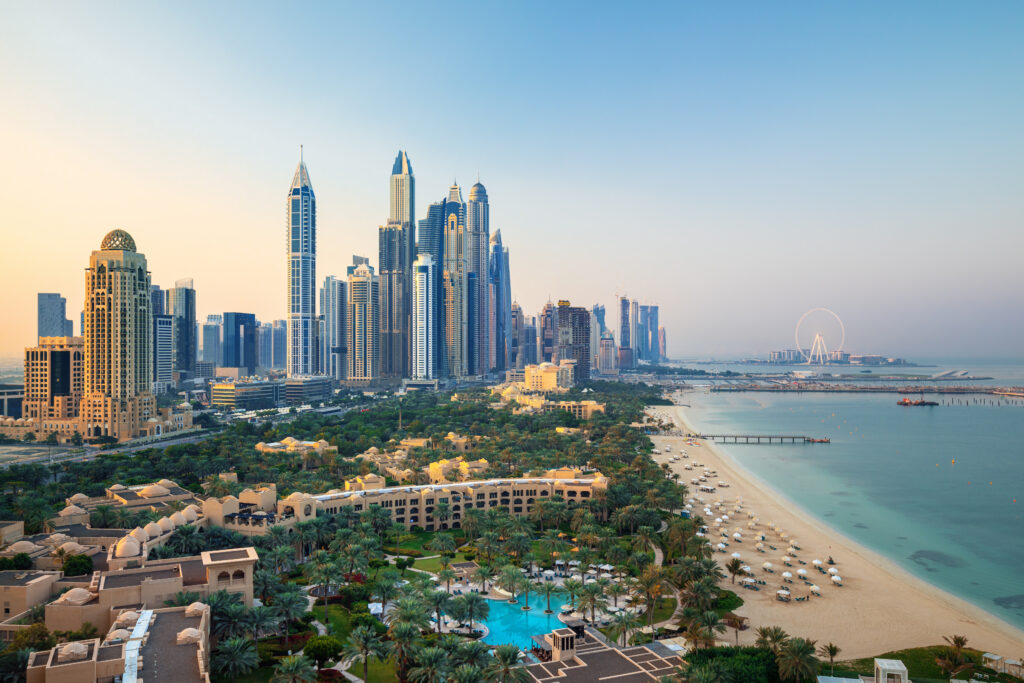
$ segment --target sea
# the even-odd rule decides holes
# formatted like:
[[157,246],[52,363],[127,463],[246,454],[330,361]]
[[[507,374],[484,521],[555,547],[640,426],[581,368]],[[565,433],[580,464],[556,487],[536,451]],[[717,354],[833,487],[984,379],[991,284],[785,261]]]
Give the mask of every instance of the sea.
[[[816,438],[829,437],[831,444],[762,445],[728,444],[720,446],[745,468],[823,522],[938,587],[971,603],[1024,630],[1024,401],[987,397],[924,397],[943,403],[933,407],[899,407],[895,394],[749,393],[712,392],[706,387],[685,394],[689,422],[701,433],[805,434]],[[902,372],[932,373],[965,368],[974,376],[992,376],[988,384],[1024,387],[1024,360],[935,359],[935,368],[907,368]],[[759,372],[769,368],[723,364],[722,369]]]

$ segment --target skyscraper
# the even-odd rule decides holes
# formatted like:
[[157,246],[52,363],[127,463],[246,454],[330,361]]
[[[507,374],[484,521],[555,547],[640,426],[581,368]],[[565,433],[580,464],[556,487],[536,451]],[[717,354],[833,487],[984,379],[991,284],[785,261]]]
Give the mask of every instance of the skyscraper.
[[434,367],[437,377],[445,376],[444,369],[445,362],[444,321],[444,300],[442,285],[442,272],[444,268],[444,235],[446,198],[429,205],[426,217],[419,222],[417,254],[429,254],[433,260],[435,283],[434,291],[435,295],[434,332],[433,348],[435,355]]
[[254,375],[258,362],[258,330],[255,315],[250,313],[226,312],[223,316],[223,337],[222,346],[224,367],[244,369],[246,375]]
[[596,304],[591,308],[597,320],[598,326],[598,334],[602,335],[607,331],[606,320],[606,310],[604,305],[600,304]]
[[286,320],[275,320],[273,323],[273,363],[271,367],[275,369],[285,369],[287,360],[287,344],[288,340]]
[[444,263],[442,272],[444,344],[442,375],[447,377],[462,378],[469,374],[468,304],[467,277],[469,269],[465,220],[465,206],[462,201],[461,190],[456,183],[450,187],[444,210]]
[[223,356],[221,344],[222,336],[222,316],[218,314],[208,314],[206,323],[202,324],[202,360],[215,363],[217,365],[223,365]]
[[37,346],[25,349],[25,393],[22,411],[22,417],[40,422],[47,420],[66,420],[78,417],[83,389],[84,346],[82,337],[42,337]]
[[634,368],[637,365],[640,358],[639,353],[640,344],[639,333],[639,305],[637,300],[630,301],[630,313],[629,318],[630,328],[629,337],[632,350],[632,360]]
[[194,374],[197,356],[196,321],[196,294],[192,279],[181,279],[176,282],[173,288],[166,290],[165,313],[173,317],[174,330],[173,353],[173,371]]
[[320,291],[320,308],[324,323],[324,333],[321,339],[321,373],[340,381],[345,379],[347,371],[346,346],[347,327],[346,322],[347,309],[346,282],[334,276],[326,276]]
[[638,305],[637,341],[638,359],[650,360],[650,340],[649,315],[650,307],[647,305]]
[[85,322],[83,392],[80,415],[84,437],[109,437],[122,440],[143,434],[148,419],[156,416],[156,403],[151,393],[152,371],[152,331],[150,277],[145,256],[137,252],[134,239],[124,230],[113,230],[104,237],[99,250],[92,252],[85,278]]
[[273,368],[273,333],[274,329],[272,324],[268,322],[264,322],[259,325],[258,332],[258,367],[268,369]]
[[557,350],[555,354],[557,361],[574,360],[573,380],[576,384],[590,380],[591,362],[591,328],[590,324],[591,312],[584,307],[573,307],[568,300],[560,300],[557,305],[555,320],[556,326]]
[[407,153],[403,150],[396,156],[390,179],[390,210],[387,224],[379,228],[379,244],[380,330],[380,372],[382,376],[397,377],[408,376],[410,347],[409,335],[411,295],[411,269],[416,249],[415,234],[415,179]]
[[317,345],[315,300],[316,294],[316,200],[300,149],[300,161],[293,178],[287,199],[287,249],[288,259],[287,272],[288,322],[287,373],[290,376],[304,376],[314,374],[316,370]]
[[659,352],[660,360],[665,360],[668,358],[667,353],[667,341],[665,328],[662,326],[658,328]]
[[539,317],[537,332],[537,362],[557,362],[557,319],[558,311],[555,305],[548,301],[543,308]]
[[503,246],[500,229],[491,234],[490,243],[489,274],[492,309],[490,315],[493,322],[490,327],[493,331],[490,343],[492,351],[491,356],[491,368],[500,371],[513,367],[511,363],[512,327],[512,308],[508,249]]
[[152,393],[159,393],[166,390],[173,381],[175,341],[175,324],[173,315],[152,315],[153,325],[153,381],[160,384],[160,390]]
[[347,380],[351,382],[371,382],[379,377],[379,351],[378,342],[379,320],[379,288],[378,279],[369,265],[361,264],[350,273],[348,280],[348,309],[346,342],[348,359]]
[[510,318],[509,349],[507,369],[521,369],[523,366],[522,348],[525,322],[524,316],[518,302],[512,302],[510,310]]
[[66,299],[57,293],[38,293],[37,298],[37,337],[73,337],[73,322],[66,318]]
[[649,305],[648,310],[649,353],[649,359],[653,362],[661,362],[664,358],[661,350],[660,342],[659,305]]
[[631,331],[630,316],[630,300],[625,297],[620,297],[619,303],[620,307],[619,336],[619,346],[622,348],[631,348],[630,331]]
[[485,375],[490,368],[489,322],[490,318],[489,271],[488,267],[490,235],[489,226],[489,204],[486,188],[478,181],[471,188],[465,210],[465,221],[464,246],[467,268],[466,288],[467,300],[467,353],[468,375]]
[[411,378],[420,380],[437,379],[435,342],[436,306],[436,279],[434,263],[431,254],[423,253],[418,256],[412,267],[411,348]]

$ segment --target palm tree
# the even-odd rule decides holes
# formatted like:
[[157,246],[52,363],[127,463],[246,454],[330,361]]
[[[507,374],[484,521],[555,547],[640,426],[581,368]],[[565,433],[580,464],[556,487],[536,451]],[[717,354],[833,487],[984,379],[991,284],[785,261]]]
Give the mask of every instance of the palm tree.
[[618,608],[618,598],[629,594],[630,591],[628,587],[619,582],[612,582],[605,590],[606,594],[612,597],[613,601],[613,605]]
[[247,622],[252,631],[253,635],[254,641],[258,639],[260,633],[275,632],[278,627],[278,618],[276,609],[270,606],[262,605],[249,609]]
[[380,579],[374,584],[372,596],[378,598],[381,603],[382,612],[386,609],[387,604],[398,596],[399,592],[397,584],[387,579]]
[[736,576],[743,571],[742,568],[744,566],[742,562],[739,558],[733,558],[726,564],[725,568],[731,576],[732,583],[735,584]]
[[425,611],[426,607],[420,599],[412,597],[403,597],[396,600],[392,609],[385,617],[385,622],[392,626],[398,623],[408,623],[413,625],[418,629],[424,629],[429,627],[429,619]]
[[273,547],[264,553],[264,559],[268,565],[274,569],[275,573],[280,574],[288,569],[293,560],[294,552],[289,546],[281,544]]
[[474,621],[486,619],[489,614],[489,601],[481,595],[477,593],[468,593],[464,596],[460,596],[464,607],[464,614],[472,631]]
[[653,629],[653,621],[655,608],[659,599],[663,594],[666,588],[664,574],[662,568],[658,566],[651,566],[644,570],[640,577],[638,577],[635,590],[641,597],[648,610],[649,624]]
[[816,641],[799,638],[791,638],[781,647],[776,656],[781,680],[798,682],[813,680],[817,673],[819,666],[819,661],[815,655],[815,649]]
[[410,623],[400,622],[392,625],[390,631],[389,655],[395,659],[398,677],[400,681],[405,681],[409,665],[421,639],[419,627]]
[[483,592],[486,593],[488,589],[487,585],[495,576],[494,570],[489,565],[481,565],[474,570],[472,578],[476,582],[481,584]]
[[307,610],[309,602],[307,598],[304,594],[296,592],[284,592],[276,596],[274,602],[274,607],[277,612],[279,618],[283,620],[285,625],[285,631],[286,637],[289,632],[291,623],[299,619]]
[[352,662],[363,662],[363,681],[368,681],[368,664],[371,657],[381,660],[386,656],[387,650],[383,641],[374,628],[368,625],[362,625],[352,629],[342,649],[342,657]]
[[596,583],[584,584],[579,601],[579,607],[582,613],[590,608],[591,616],[591,622],[596,624],[596,610],[605,606],[606,602],[603,598],[603,591],[600,585]]
[[757,628],[756,633],[757,637],[755,643],[756,647],[768,649],[777,654],[782,646],[789,640],[789,636],[780,626],[764,626]]
[[441,631],[442,613],[448,605],[451,600],[451,595],[446,591],[429,591],[423,595],[424,601],[429,608],[434,611],[436,618],[436,629],[439,634]]
[[215,650],[212,665],[213,670],[224,677],[232,680],[254,671],[259,665],[259,657],[252,642],[242,637],[233,637],[222,640]]
[[302,655],[294,655],[282,658],[274,669],[274,673],[271,679],[271,683],[314,683],[317,679],[317,674],[313,664],[309,659]]
[[439,581],[443,581],[446,586],[446,591],[450,591],[450,587],[451,581],[458,577],[455,571],[449,568],[445,568],[438,572],[437,577]]
[[520,648],[513,644],[498,645],[495,650],[493,659],[485,672],[485,680],[494,683],[526,683],[531,678],[524,667],[519,665]]
[[177,592],[172,598],[164,601],[164,606],[172,607],[187,606],[195,602],[200,601],[201,595],[195,592]]
[[452,670],[448,679],[449,683],[478,683],[484,678],[484,670],[477,666],[470,664],[461,664]]
[[425,647],[417,652],[416,659],[416,666],[409,670],[409,679],[415,683],[435,683],[443,680],[447,669],[447,654],[441,647]]
[[622,610],[617,612],[612,616],[610,630],[616,640],[621,636],[622,640],[621,644],[624,648],[627,644],[629,633],[639,628],[641,623],[638,617],[632,612],[628,610]]
[[451,507],[449,503],[445,502],[439,502],[435,505],[430,517],[440,526],[445,521],[451,517]]
[[454,657],[457,662],[470,665],[480,669],[484,668],[489,663],[491,658],[489,646],[482,642],[474,640],[463,640],[460,644],[456,652]]
[[819,646],[818,651],[818,655],[821,657],[828,658],[830,665],[830,675],[834,675],[834,661],[841,651],[839,647],[830,641],[829,643]]
[[583,588],[583,583],[577,579],[570,579],[565,580],[562,585],[563,589],[570,597],[570,604],[575,611],[576,608],[576,597],[579,595]]
[[546,607],[544,611],[547,615],[552,613],[550,607],[551,597],[562,594],[563,591],[561,587],[553,582],[545,581],[539,581],[532,584],[533,591],[546,600]]
[[442,555],[450,555],[455,553],[456,545],[454,538],[450,533],[444,532],[440,532],[436,534],[427,547],[437,552]]
[[520,579],[522,575],[518,568],[512,565],[507,565],[501,568],[496,584],[503,590],[510,593],[509,603],[516,603],[516,597],[520,584]]
[[936,658],[936,663],[943,671],[952,676],[972,668],[972,663],[964,657],[963,651],[967,644],[967,637],[962,635],[943,636],[948,645],[943,656]]

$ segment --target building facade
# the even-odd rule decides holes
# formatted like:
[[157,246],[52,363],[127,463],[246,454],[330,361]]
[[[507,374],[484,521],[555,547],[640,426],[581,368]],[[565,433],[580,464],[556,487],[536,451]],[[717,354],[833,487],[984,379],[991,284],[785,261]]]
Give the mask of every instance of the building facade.
[[436,274],[432,255],[425,253],[419,255],[412,267],[411,372],[411,378],[422,380],[437,378],[435,339],[436,309]]
[[478,182],[471,187],[465,210],[465,230],[464,234],[467,274],[466,278],[467,324],[467,374],[472,375],[484,375],[490,370],[490,322],[489,253],[490,238],[489,221],[489,202],[485,187]]
[[314,374],[317,370],[317,326],[315,305],[316,291],[316,201],[307,170],[300,153],[300,160],[287,196],[287,220],[286,249],[288,257],[287,270],[288,323],[287,358],[287,374],[303,376]]
[[467,282],[468,268],[466,231],[465,224],[465,207],[462,201],[461,190],[456,183],[450,187],[444,210],[444,232],[443,251],[444,257],[441,276],[442,284],[441,291],[443,315],[441,322],[443,328],[442,377],[464,378],[469,375],[468,338],[468,301]]
[[225,312],[223,316],[223,340],[222,344],[223,358],[223,367],[238,368],[244,370],[245,375],[254,375],[258,364],[258,324],[254,314],[237,312]]
[[[40,337],[38,346],[25,349],[25,396],[22,408],[22,416],[42,421],[51,420],[70,420],[78,417],[83,391],[84,341],[83,337]],[[46,435],[36,435],[41,439]]]
[[334,276],[326,276],[320,291],[320,309],[323,322],[323,332],[321,336],[321,356],[320,365],[321,373],[339,381],[345,379],[347,371],[346,347],[347,285],[345,281]]
[[196,295],[193,279],[183,279],[176,281],[175,286],[165,291],[165,314],[173,317],[174,337],[172,365],[174,372],[194,374],[198,347],[196,335]]
[[364,263],[356,267],[349,276],[348,285],[348,309],[346,342],[348,358],[347,378],[348,382],[363,383],[371,382],[379,378],[379,348],[378,344],[379,318],[379,288],[378,279],[371,267]]
[[38,293],[37,298],[37,337],[73,337],[73,322],[66,317],[66,299],[58,293]]
[[573,381],[579,383],[589,380],[591,371],[591,312],[585,308],[572,306],[568,300],[559,300],[557,309],[556,324],[557,350],[556,361],[570,360],[575,361]]

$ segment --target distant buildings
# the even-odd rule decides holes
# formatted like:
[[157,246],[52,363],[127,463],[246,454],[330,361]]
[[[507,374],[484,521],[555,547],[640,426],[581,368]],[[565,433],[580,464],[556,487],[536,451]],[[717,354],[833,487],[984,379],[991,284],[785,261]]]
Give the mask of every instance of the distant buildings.
[[320,341],[321,345],[321,354],[320,369],[322,374],[340,381],[345,379],[347,372],[346,338],[347,330],[346,318],[348,307],[346,282],[334,276],[326,276],[320,291],[320,309],[323,322],[323,330]]
[[555,356],[557,361],[570,360],[574,361],[573,378],[574,383],[581,383],[590,379],[591,369],[591,342],[590,325],[591,311],[582,307],[573,307],[568,300],[560,300],[555,311],[556,349]]
[[509,368],[512,340],[512,307],[508,249],[503,246],[500,230],[496,230],[490,237],[490,252],[488,270],[490,309],[489,318],[490,368],[499,372]]
[[237,312],[225,312],[223,316],[223,339],[222,343],[223,357],[223,367],[243,369],[245,375],[254,375],[258,364],[258,325],[254,314]]
[[415,180],[407,152],[400,151],[394,162],[390,183],[390,209],[388,222],[379,228],[378,243],[380,331],[380,374],[385,377],[407,377],[409,370],[410,344],[409,340],[411,293],[411,270],[416,248],[414,232],[415,198]]
[[471,187],[465,210],[465,255],[467,271],[465,284],[467,317],[467,369],[469,375],[482,376],[491,369],[490,335],[491,321],[490,317],[491,303],[489,262],[490,256],[489,202],[485,187],[479,181]]
[[38,346],[25,349],[25,396],[22,409],[22,416],[40,421],[71,421],[78,417],[81,402],[83,395],[84,360],[85,356],[84,341],[83,337],[40,337]]
[[437,375],[435,342],[436,338],[435,328],[436,320],[436,275],[433,259],[430,254],[423,253],[418,256],[412,268],[411,347],[411,375],[413,379],[422,380],[436,379]]
[[288,256],[287,269],[288,342],[287,351],[287,374],[303,376],[314,374],[317,370],[317,327],[315,306],[316,288],[316,201],[307,170],[300,152],[300,160],[287,195],[287,224],[286,251]]
[[73,337],[73,322],[66,317],[66,299],[58,293],[38,293],[37,298],[37,337]]
[[442,299],[442,372],[444,376],[459,379],[468,377],[469,371],[467,276],[469,268],[465,219],[465,211],[460,188],[456,183],[449,188],[449,194],[444,206],[443,241],[443,253],[441,277],[442,286],[439,292]]
[[348,359],[347,380],[354,383],[369,383],[379,378],[379,286],[378,279],[372,268],[365,264],[361,264],[354,269],[348,280],[349,300],[346,338]]

